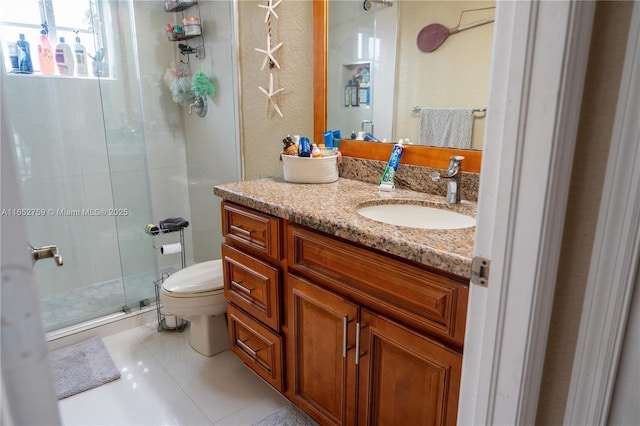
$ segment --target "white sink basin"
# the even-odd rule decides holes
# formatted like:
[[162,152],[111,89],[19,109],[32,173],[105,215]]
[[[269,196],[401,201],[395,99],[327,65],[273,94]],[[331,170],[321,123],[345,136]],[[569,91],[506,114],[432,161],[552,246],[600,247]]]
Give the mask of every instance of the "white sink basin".
[[466,228],[475,226],[475,218],[467,215],[448,210],[421,205],[409,204],[383,204],[368,206],[358,208],[357,213],[370,219],[388,224],[415,228],[430,229],[455,229]]

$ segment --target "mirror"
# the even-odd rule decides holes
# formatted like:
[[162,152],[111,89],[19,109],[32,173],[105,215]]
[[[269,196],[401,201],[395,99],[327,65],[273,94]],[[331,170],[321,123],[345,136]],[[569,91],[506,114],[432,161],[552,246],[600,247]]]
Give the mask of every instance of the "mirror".
[[[448,39],[435,51],[427,54],[419,49],[416,39],[421,29],[432,23],[439,23],[451,29],[460,22],[463,26],[494,16],[495,9],[461,13],[465,10],[495,6],[495,1],[370,1],[370,10],[365,11],[361,1],[330,0],[324,1],[314,0],[315,74],[315,138],[321,140],[324,129],[340,128],[343,138],[349,138],[352,131],[362,131],[363,120],[372,121],[375,127],[373,133],[379,139],[395,141],[400,138],[410,138],[413,144],[418,143],[418,129],[421,117],[416,107],[446,108],[465,107],[481,110],[486,107],[493,35],[493,22],[462,32],[448,35]],[[363,106],[346,106],[345,90],[356,76],[363,83],[368,74],[370,81],[358,95]],[[472,149],[482,149],[484,129],[484,113],[477,112],[473,121]],[[364,132],[370,132],[371,125],[365,121]],[[353,121],[345,120],[349,115]]]

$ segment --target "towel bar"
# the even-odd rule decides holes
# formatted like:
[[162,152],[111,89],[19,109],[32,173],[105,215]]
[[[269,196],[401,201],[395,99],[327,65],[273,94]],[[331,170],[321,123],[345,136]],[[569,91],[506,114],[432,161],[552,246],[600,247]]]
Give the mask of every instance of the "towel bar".
[[[483,108],[475,108],[471,111],[474,115],[477,113],[486,114],[487,107]],[[411,110],[413,113],[417,113],[421,112],[422,108],[422,107],[416,105],[411,108]],[[479,116],[475,116],[479,118],[481,117]]]

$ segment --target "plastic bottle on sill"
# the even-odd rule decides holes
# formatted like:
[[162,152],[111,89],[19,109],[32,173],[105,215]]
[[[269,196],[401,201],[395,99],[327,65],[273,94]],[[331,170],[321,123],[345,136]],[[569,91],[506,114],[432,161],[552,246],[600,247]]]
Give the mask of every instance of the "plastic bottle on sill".
[[9,41],[7,44],[9,55],[11,67],[11,72],[18,72],[19,70],[19,64],[18,55],[17,44],[16,42]]
[[55,71],[54,59],[53,50],[50,41],[48,37],[48,28],[46,23],[43,23],[40,38],[40,42],[38,45],[38,55],[40,66],[40,70],[43,75],[53,75]]
[[60,75],[73,76],[74,70],[74,62],[73,55],[71,49],[69,45],[65,43],[65,37],[60,37],[59,42],[56,46],[55,54],[55,58],[58,69]]
[[33,68],[30,51],[30,44],[25,39],[25,34],[19,34],[19,39],[16,43],[18,54],[18,73],[29,74],[33,73]]
[[81,44],[81,40],[76,29],[76,37],[75,39],[76,43],[74,47],[75,75],[78,76],[84,77],[88,76],[87,56],[85,47]]

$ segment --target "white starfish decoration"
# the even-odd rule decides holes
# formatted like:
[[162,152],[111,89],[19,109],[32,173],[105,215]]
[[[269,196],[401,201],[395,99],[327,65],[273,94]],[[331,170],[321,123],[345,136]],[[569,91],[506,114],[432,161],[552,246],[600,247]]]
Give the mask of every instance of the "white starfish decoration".
[[259,52],[265,54],[265,58],[262,65],[261,70],[265,70],[264,69],[266,65],[269,60],[274,63],[277,68],[280,69],[280,65],[273,55],[283,44],[283,42],[278,43],[276,46],[272,47],[271,44],[271,37],[267,37],[267,45],[266,50],[257,48],[253,48]]
[[260,91],[266,95],[269,101],[278,114],[283,117],[282,113],[276,102],[274,101],[273,97],[280,92],[284,91],[284,88],[281,88],[275,91],[273,89],[273,73],[270,73],[269,88],[268,92],[262,87],[258,87]]
[[278,0],[274,5],[273,0],[268,0],[268,4],[266,5],[259,4],[258,7],[264,8],[267,9],[267,10],[264,22],[266,23],[268,20],[270,14],[272,14],[276,19],[280,19],[275,11],[275,8],[280,4],[282,0]]

